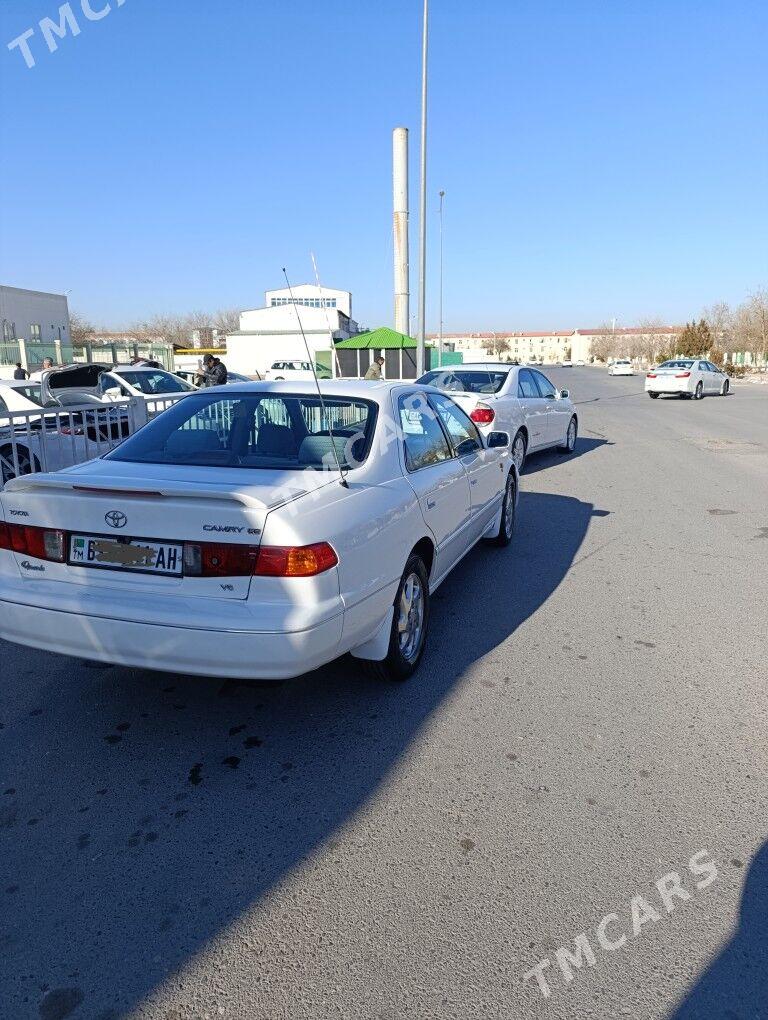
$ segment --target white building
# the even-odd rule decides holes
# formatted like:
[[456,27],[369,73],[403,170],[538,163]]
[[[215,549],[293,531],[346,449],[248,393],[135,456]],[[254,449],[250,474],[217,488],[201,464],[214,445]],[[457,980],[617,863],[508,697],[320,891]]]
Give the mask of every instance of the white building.
[[10,344],[19,339],[34,342],[70,344],[70,327],[67,296],[63,295],[0,285],[0,343]]
[[228,369],[247,375],[262,374],[277,360],[306,360],[307,354],[302,332],[302,327],[313,358],[330,369],[334,342],[358,334],[358,324],[351,317],[352,300],[350,292],[304,284],[293,287],[292,294],[287,288],[267,291],[265,295],[265,307],[243,311],[240,316],[240,329],[226,336],[227,353],[226,362]]

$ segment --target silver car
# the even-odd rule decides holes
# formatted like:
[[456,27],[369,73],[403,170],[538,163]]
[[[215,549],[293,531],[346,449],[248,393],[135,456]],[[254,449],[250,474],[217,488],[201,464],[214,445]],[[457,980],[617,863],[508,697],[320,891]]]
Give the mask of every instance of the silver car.
[[573,452],[577,440],[578,420],[568,389],[558,390],[538,368],[500,363],[476,363],[448,367],[427,372],[417,381],[444,390],[461,406],[484,434],[497,430],[507,431],[512,437],[512,455],[519,473],[528,454],[555,447],[567,453]]

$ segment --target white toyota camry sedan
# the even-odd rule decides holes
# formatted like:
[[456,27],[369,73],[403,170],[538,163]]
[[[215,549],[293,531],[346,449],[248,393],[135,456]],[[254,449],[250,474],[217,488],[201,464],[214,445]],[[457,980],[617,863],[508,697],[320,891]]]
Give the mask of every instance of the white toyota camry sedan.
[[578,419],[568,390],[558,390],[542,372],[532,367],[498,363],[477,363],[432,370],[419,379],[419,383],[435,386],[447,393],[461,406],[484,434],[498,428],[512,435],[512,454],[517,468],[520,472],[528,454],[555,447],[566,453],[573,452],[577,440]]
[[483,435],[453,399],[438,390],[395,383],[328,382],[322,385],[323,402],[310,385],[262,382],[208,389],[186,396],[104,457],[60,472],[15,478],[0,494],[0,638],[30,646],[127,666],[236,678],[282,678],[300,675],[347,652],[376,663],[382,676],[405,680],[419,664],[428,630],[430,594],[481,537],[506,546],[512,538],[518,495],[518,477],[506,432]]
[[646,375],[645,388],[651,398],[656,400],[661,394],[676,395],[690,399],[701,399],[706,395],[716,395],[727,396],[730,390],[730,382],[728,376],[714,364],[702,359],[681,358],[666,361],[656,368],[651,369]]

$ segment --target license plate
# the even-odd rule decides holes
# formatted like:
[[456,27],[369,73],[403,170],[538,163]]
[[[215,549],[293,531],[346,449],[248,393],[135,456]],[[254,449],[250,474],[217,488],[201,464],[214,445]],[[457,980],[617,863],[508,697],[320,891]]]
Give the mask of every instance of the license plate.
[[182,575],[182,545],[172,544],[133,539],[118,541],[112,538],[93,536],[72,535],[70,539],[70,551],[69,562],[73,565],[178,576]]

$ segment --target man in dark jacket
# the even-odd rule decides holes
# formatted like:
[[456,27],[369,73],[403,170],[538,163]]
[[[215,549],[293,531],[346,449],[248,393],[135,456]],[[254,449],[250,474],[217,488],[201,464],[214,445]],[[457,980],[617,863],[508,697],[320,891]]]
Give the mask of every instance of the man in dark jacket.
[[208,353],[203,360],[203,369],[198,371],[198,374],[201,378],[201,386],[208,387],[226,385],[228,376],[226,367],[220,359]]
[[28,373],[22,366],[21,362],[17,362],[15,368],[13,376],[13,380],[24,380],[28,377]]

